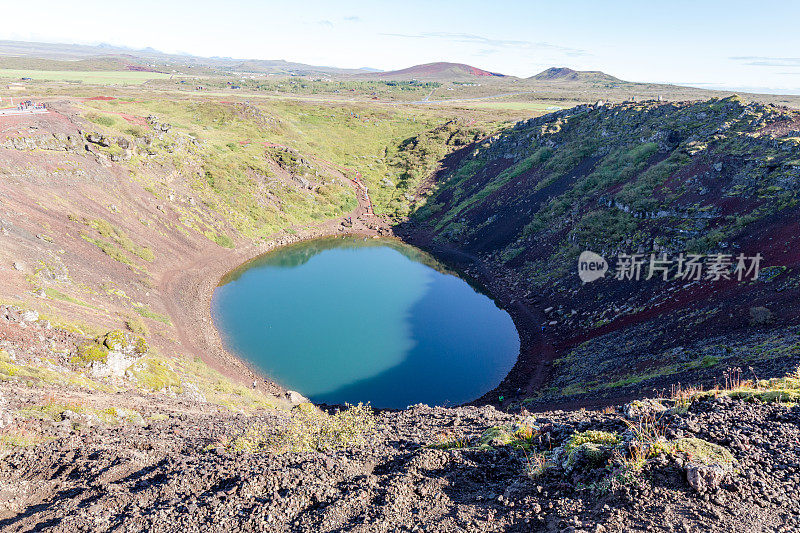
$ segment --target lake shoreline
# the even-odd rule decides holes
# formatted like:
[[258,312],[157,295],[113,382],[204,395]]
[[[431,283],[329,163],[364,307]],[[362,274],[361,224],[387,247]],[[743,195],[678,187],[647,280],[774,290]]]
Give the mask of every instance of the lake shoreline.
[[[542,312],[529,302],[524,301],[505,283],[505,275],[484,262],[455,248],[435,243],[431,232],[422,227],[392,226],[378,217],[351,216],[327,221],[319,226],[286,233],[261,246],[247,245],[231,250],[217,247],[204,251],[199,260],[180,269],[165,273],[159,285],[167,308],[183,344],[189,352],[228,378],[247,386],[257,385],[257,389],[281,399],[287,398],[287,390],[250,362],[225,348],[221,334],[213,323],[211,301],[218,283],[232,272],[263,255],[282,247],[316,239],[348,236],[393,238],[426,252],[470,283],[475,285],[499,307],[510,314],[520,340],[520,351],[511,370],[495,388],[463,405],[492,405],[499,407],[512,401],[533,395],[548,378],[555,355],[554,350],[541,331]],[[353,226],[343,227],[346,218],[350,218]]]
[[[286,245],[319,238],[351,235],[364,237],[391,236],[386,224],[374,217],[364,221],[354,213],[344,217],[327,221],[319,226],[299,230],[293,233],[284,233],[261,246],[246,244],[231,250],[215,246],[202,251],[195,261],[164,274],[158,285],[166,308],[177,331],[179,339],[187,354],[200,358],[203,362],[229,379],[249,387],[255,383],[258,390],[282,399],[286,397],[287,390],[272,380],[254,365],[225,348],[221,335],[213,323],[211,303],[215,288],[226,275],[260,256]],[[351,216],[352,227],[345,228],[342,223]]]

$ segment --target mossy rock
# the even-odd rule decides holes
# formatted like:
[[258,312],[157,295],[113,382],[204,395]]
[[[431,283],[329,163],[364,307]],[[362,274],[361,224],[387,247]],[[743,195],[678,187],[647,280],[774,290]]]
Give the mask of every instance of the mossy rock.
[[136,354],[143,355],[149,351],[149,347],[146,341],[143,337],[136,337],[134,344],[134,351]]
[[105,363],[107,360],[109,349],[104,344],[100,344],[96,342],[90,342],[79,347],[76,354],[71,359],[72,363],[79,366],[88,366],[96,362]]
[[118,330],[108,332],[103,339],[103,344],[110,350],[120,350],[124,349],[127,343],[125,335],[122,331]]
[[618,444],[621,440],[619,435],[609,432],[594,430],[588,430],[583,432],[577,432],[572,435],[568,441],[565,449],[568,451],[581,445],[587,443],[592,443],[612,446]]
[[586,430],[588,431],[574,433],[564,445],[562,452],[562,465],[565,469],[570,470],[579,464],[587,464],[592,466],[600,464],[610,457],[612,448],[621,442],[621,438],[617,434],[603,431],[593,430]]
[[592,466],[600,465],[611,456],[611,447],[593,442],[586,442],[574,448],[569,452],[563,465],[565,469],[570,469],[579,464],[586,464]]
[[675,452],[685,454],[689,461],[695,463],[700,463],[709,465],[714,464],[719,465],[726,469],[730,469],[735,461],[733,456],[725,447],[694,437],[689,437],[675,439],[672,443]]
[[738,399],[755,400],[767,403],[773,402],[784,403],[795,403],[800,402],[800,390],[788,389],[774,389],[766,391],[746,390],[732,391],[728,393],[730,397]]

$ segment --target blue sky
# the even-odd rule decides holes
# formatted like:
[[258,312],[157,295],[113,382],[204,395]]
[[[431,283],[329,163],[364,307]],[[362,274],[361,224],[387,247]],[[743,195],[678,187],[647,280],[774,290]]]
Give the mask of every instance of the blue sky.
[[564,0],[560,2],[444,0],[362,1],[347,0],[278,2],[249,0],[222,2],[173,0],[125,2],[84,0],[78,5],[64,1],[37,1],[34,16],[24,16],[0,27],[0,38],[9,39],[96,44],[102,42],[139,48],[149,46],[168,52],[294,61],[342,67],[372,67],[388,70],[436,60],[463,62],[485,69],[520,76],[530,76],[550,66],[566,66],[583,70],[601,70],[624,79],[734,88],[760,88],[800,94],[800,33],[795,29],[800,16],[800,1],[669,1],[649,2]]

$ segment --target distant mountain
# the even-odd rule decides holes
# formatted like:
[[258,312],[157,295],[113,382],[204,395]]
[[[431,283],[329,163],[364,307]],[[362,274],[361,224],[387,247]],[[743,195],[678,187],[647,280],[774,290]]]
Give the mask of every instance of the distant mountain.
[[342,69],[334,67],[317,66],[280,60],[240,59],[225,57],[203,57],[184,54],[168,54],[149,47],[139,50],[111,45],[106,43],[94,46],[57,43],[39,43],[19,41],[0,41],[0,68],[26,68],[34,70],[116,70],[134,68],[150,68],[167,72],[172,71],[199,74],[215,71],[262,74],[308,75],[312,76],[349,75],[370,72],[359,69]]
[[469,65],[458,63],[436,62],[434,63],[422,64],[399,70],[383,72],[374,75],[383,79],[408,79],[431,80],[441,81],[448,80],[459,80],[496,77],[501,78],[507,78],[505,75],[484,70]]
[[617,82],[622,81],[615,77],[600,71],[578,71],[564,67],[552,67],[531,77],[530,79],[542,81],[596,81]]

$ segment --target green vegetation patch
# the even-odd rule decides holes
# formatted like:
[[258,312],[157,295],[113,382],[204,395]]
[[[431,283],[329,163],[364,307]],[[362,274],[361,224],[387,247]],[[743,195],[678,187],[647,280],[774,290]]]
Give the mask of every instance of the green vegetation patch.
[[325,452],[344,448],[361,447],[367,444],[376,427],[376,420],[372,410],[368,405],[359,404],[330,414],[321,411],[311,404],[301,404],[295,408],[286,424],[276,431],[261,427],[251,427],[241,435],[224,443],[224,448],[233,451],[242,451],[250,453],[271,451],[276,452]]
[[574,433],[563,446],[563,466],[568,469],[575,465],[579,457],[591,464],[599,464],[610,456],[612,447],[622,442],[620,436],[615,433],[593,430],[586,430],[588,431]]
[[152,311],[144,304],[134,304],[134,309],[140,316],[158,321],[168,325],[172,325],[170,319],[166,316]]
[[706,464],[718,464],[722,466],[730,466],[735,460],[732,454],[725,448],[719,445],[694,437],[689,437],[685,438],[678,438],[671,442],[673,449],[677,452],[685,454],[690,461],[695,462],[700,462]]
[[72,364],[83,367],[88,366],[96,362],[105,363],[107,360],[109,349],[104,345],[97,342],[90,342],[79,347],[71,359]]
[[[148,262],[153,262],[155,258],[154,254],[150,248],[136,244],[125,232],[103,219],[90,219],[82,218],[80,221],[85,225],[94,229],[98,232],[100,236],[110,240],[122,249]],[[103,251],[117,260],[127,264],[131,263],[118,250],[114,250],[113,247],[102,241],[86,238],[86,240],[100,247]]]
[[130,375],[142,388],[153,391],[171,390],[175,392],[182,392],[182,381],[180,377],[166,361],[152,357],[148,357],[135,363],[128,371]]

